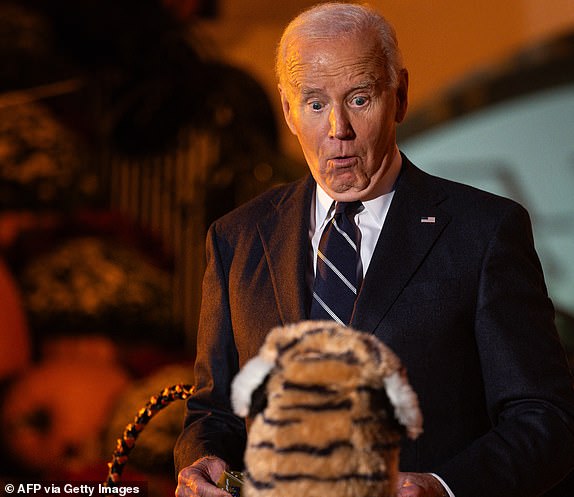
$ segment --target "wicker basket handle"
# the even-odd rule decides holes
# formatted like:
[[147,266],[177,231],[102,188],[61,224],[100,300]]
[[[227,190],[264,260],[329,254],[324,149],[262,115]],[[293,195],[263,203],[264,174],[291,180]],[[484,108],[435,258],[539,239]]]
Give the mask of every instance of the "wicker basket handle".
[[109,469],[107,478],[104,485],[110,487],[118,486],[121,479],[121,475],[124,468],[127,463],[129,455],[135,446],[135,443],[139,435],[148,423],[157,413],[176,400],[185,400],[195,391],[194,386],[178,384],[163,389],[157,396],[152,396],[146,405],[140,409],[134,418],[133,422],[128,424],[125,429],[121,438],[118,438],[116,448],[113,453],[112,459],[108,464]]

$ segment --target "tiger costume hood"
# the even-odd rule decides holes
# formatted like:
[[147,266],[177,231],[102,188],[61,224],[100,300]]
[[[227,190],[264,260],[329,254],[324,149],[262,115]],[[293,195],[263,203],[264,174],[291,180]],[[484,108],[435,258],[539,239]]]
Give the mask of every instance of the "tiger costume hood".
[[234,411],[240,416],[254,418],[249,431],[245,459],[246,475],[242,495],[246,497],[325,497],[331,495],[339,497],[393,497],[398,473],[399,444],[402,433],[414,439],[422,432],[422,419],[417,397],[407,380],[399,359],[392,351],[375,337],[329,321],[306,321],[297,324],[274,328],[268,335],[257,356],[248,361],[233,380],[231,398]]

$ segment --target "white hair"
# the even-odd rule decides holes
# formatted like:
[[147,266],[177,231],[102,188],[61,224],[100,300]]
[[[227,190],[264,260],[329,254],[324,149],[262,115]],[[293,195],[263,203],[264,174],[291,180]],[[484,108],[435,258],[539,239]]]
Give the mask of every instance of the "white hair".
[[276,56],[276,75],[281,85],[287,82],[287,60],[292,49],[299,39],[335,39],[351,36],[364,36],[364,33],[372,33],[378,37],[379,45],[385,64],[385,69],[389,79],[388,84],[395,89],[399,83],[399,75],[403,67],[402,57],[394,28],[384,17],[369,7],[363,5],[333,2],[320,4],[304,11],[292,20],[285,29],[278,45]]

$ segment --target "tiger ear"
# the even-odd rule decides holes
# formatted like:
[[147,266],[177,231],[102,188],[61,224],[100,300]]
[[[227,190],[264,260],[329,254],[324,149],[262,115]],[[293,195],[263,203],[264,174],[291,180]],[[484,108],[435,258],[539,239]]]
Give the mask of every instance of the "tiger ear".
[[266,409],[268,402],[267,388],[267,384],[270,378],[270,373],[264,379],[262,383],[256,387],[251,396],[251,402],[249,408],[248,416],[253,418]]
[[[261,396],[263,394],[265,382],[275,364],[260,356],[256,356],[248,361],[234,378],[231,385],[231,401],[234,412],[239,416],[246,417],[252,413],[252,403],[254,407],[259,408],[262,403]],[[257,402],[252,402],[254,395],[257,399]]]
[[387,395],[393,407],[396,419],[405,427],[408,437],[414,440],[424,431],[422,427],[423,421],[422,414],[419,407],[418,398],[408,381],[404,371],[398,370],[389,375],[385,376],[383,380]]

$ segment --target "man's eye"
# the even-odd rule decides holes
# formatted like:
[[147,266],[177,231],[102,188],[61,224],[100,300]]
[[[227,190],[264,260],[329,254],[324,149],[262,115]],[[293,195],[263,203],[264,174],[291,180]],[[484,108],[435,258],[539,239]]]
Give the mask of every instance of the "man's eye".
[[317,111],[322,109],[323,107],[323,106],[320,102],[314,101],[316,102],[311,102],[311,106],[312,110],[313,110]]
[[362,106],[366,104],[367,103],[367,99],[366,98],[361,96],[356,96],[358,97],[354,97],[352,100],[353,105],[360,106]]

